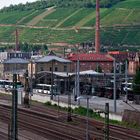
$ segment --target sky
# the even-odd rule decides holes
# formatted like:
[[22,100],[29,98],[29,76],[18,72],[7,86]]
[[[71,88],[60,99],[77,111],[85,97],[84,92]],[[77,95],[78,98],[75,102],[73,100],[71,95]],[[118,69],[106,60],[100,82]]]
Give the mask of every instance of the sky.
[[0,0],[0,9],[5,6],[6,7],[10,5],[11,4],[17,4],[21,3],[25,4],[27,2],[33,2],[37,0]]

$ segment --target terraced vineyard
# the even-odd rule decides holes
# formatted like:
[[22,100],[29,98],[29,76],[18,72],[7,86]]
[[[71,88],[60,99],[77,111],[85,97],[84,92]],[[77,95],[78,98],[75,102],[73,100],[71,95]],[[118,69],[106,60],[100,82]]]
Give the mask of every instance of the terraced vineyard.
[[0,41],[3,42],[7,42],[14,41],[14,39],[15,37],[10,34],[13,34],[14,30],[15,32],[15,27],[0,27]]
[[[52,13],[48,9],[40,10],[32,10],[19,12],[19,11],[0,13],[0,42],[14,42],[14,36],[13,36],[15,29],[15,24],[19,28],[20,34],[19,32],[19,37],[21,42],[39,43],[65,43],[72,44],[85,42],[92,41],[94,42],[94,34],[95,18],[96,14],[94,8],[62,8],[52,7]],[[140,0],[126,0],[119,3],[111,8],[100,8],[101,18],[101,40],[102,44],[110,46],[135,45],[140,45]],[[33,24],[31,23],[36,17],[38,21]],[[46,13],[43,15],[42,17],[42,13]]]
[[36,10],[32,12],[30,13],[32,14],[29,14],[22,19],[24,20],[20,19],[22,20],[18,23],[20,24],[26,24],[32,19],[43,12],[45,11],[43,10]]
[[21,12],[17,11],[12,11],[14,12],[0,13],[0,24],[15,24],[24,17],[32,13],[34,11],[25,11]]
[[[54,42],[52,43],[63,42],[61,43],[66,42],[72,44],[79,42],[85,41],[89,40],[92,36],[94,36],[93,32],[91,32],[91,30],[82,29],[77,33],[75,33],[75,30],[64,30],[48,29],[49,28],[43,29],[34,29],[24,28],[22,31],[22,35],[20,37],[23,41],[30,42],[34,43],[32,42],[41,43],[39,42],[46,43],[50,43]],[[76,37],[76,41],[75,39]]]
[[76,11],[78,9],[69,8],[71,9],[63,8],[57,8],[59,9],[55,9],[57,10],[55,11],[44,18],[36,25],[39,26],[47,26],[51,27],[60,26],[57,24],[61,24],[62,21],[66,19],[65,18],[69,17],[72,13]]

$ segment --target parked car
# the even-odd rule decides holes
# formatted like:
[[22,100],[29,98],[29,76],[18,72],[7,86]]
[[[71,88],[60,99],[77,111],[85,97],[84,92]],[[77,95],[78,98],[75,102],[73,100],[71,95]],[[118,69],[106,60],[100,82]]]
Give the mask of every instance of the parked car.
[[[113,99],[114,97],[114,88],[112,87],[106,87],[105,90],[105,97],[110,98],[108,99]],[[118,89],[116,89],[116,99],[119,99],[120,95],[120,90]]]
[[105,87],[96,87],[95,90],[96,96],[103,97],[105,96]]

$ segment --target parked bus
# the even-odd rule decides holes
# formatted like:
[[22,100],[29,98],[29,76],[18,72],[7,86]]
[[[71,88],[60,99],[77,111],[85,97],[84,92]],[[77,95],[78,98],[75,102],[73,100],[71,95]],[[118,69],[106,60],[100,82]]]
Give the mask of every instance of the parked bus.
[[[3,88],[7,91],[11,90],[13,87],[13,81],[11,80],[0,80],[0,88]],[[19,81],[17,81],[17,88],[23,88],[23,84]]]
[[[35,92],[37,93],[41,93],[50,95],[51,93],[51,85],[45,84],[37,84],[35,88]],[[55,85],[53,85],[53,94],[55,95],[60,94],[60,92],[57,86]]]
[[0,88],[4,88],[5,86],[5,81],[7,80],[0,80]]

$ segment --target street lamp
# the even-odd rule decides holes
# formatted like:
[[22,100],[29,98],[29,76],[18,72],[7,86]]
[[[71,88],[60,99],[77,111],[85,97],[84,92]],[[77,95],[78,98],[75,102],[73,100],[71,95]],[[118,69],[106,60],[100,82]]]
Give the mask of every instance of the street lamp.
[[86,99],[87,100],[86,104],[87,103],[86,107],[87,106],[86,119],[86,140],[89,140],[89,134],[88,133],[89,129],[88,124],[89,126],[89,99],[93,98],[91,99],[97,98],[95,96],[91,97],[93,96],[79,96],[78,98],[77,96],[77,101],[80,101],[80,99]]

